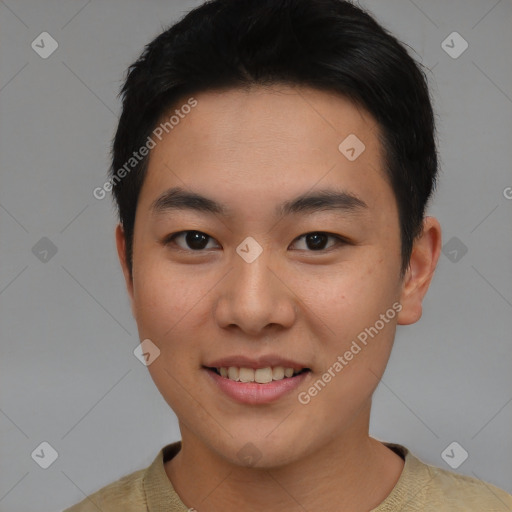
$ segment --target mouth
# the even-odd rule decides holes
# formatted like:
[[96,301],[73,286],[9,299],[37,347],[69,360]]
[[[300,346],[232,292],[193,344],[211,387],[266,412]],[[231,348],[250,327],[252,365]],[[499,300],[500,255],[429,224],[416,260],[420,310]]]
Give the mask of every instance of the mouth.
[[312,372],[309,368],[301,367],[268,366],[257,368],[230,366],[203,366],[206,375],[215,392],[240,404],[251,405],[262,405],[277,401],[294,391],[309,378]]
[[291,367],[277,366],[273,367],[269,366],[261,368],[254,368],[230,366],[228,367],[203,367],[221,377],[235,382],[250,383],[267,384],[274,381],[281,381],[285,379],[289,379],[310,371],[312,371],[308,368],[296,369]]

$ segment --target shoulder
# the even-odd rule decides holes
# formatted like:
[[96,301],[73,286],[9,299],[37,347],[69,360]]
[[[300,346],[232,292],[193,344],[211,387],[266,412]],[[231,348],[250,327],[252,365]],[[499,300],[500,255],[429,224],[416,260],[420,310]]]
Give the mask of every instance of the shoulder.
[[98,510],[113,512],[140,512],[146,509],[146,503],[145,494],[143,488],[143,479],[146,469],[141,469],[125,476],[114,482],[102,488],[71,507],[64,510],[63,512],[98,512]]
[[[164,463],[176,455],[181,448],[181,440],[162,447],[149,466],[131,473],[89,495],[73,506],[64,510],[63,512],[142,512],[160,507],[163,503],[167,506],[166,510],[187,510],[175,492],[165,472]],[[172,505],[171,509],[167,505]]]
[[[489,483],[476,478],[460,474],[425,463],[404,447],[399,445],[393,445],[400,448],[406,459],[404,471],[397,487],[396,504],[400,503],[404,507],[399,510],[411,512],[421,510],[425,512],[441,512],[445,511],[470,512],[474,511],[499,512],[512,511],[512,495],[501,489]],[[383,510],[387,510],[384,506]]]
[[[427,464],[425,464],[432,479],[429,489],[430,499],[439,504],[439,508],[432,504],[432,510],[482,511],[512,511],[512,495],[501,489],[487,482],[468,476],[459,474]],[[440,508],[442,504],[445,508]]]

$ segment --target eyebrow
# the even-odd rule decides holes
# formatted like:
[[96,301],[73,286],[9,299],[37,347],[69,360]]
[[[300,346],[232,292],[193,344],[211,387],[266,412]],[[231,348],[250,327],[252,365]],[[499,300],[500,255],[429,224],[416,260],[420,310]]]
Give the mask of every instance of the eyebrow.
[[[348,192],[329,189],[324,189],[302,194],[290,200],[285,201],[277,206],[274,214],[279,217],[310,214],[321,211],[336,211],[348,214],[357,214],[367,212],[369,207],[362,199]],[[180,187],[173,187],[163,193],[151,204],[150,211],[156,215],[164,214],[173,211],[187,210],[226,217],[233,215],[232,210],[218,202],[194,192],[188,191]]]

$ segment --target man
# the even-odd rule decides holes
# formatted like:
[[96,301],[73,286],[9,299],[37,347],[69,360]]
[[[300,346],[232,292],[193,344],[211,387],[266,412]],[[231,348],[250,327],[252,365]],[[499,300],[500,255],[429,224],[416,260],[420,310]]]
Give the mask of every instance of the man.
[[369,436],[370,401],[389,359],[397,325],[413,324],[421,317],[423,300],[433,275],[441,249],[440,222],[424,213],[436,183],[437,161],[433,114],[425,76],[401,44],[364,11],[343,0],[216,0],[203,4],[151,42],[138,61],[131,66],[123,89],[123,111],[114,141],[110,184],[119,209],[120,222],[116,232],[117,248],[150,375],[179,420],[182,441],[165,446],[148,468],[132,473],[89,496],[66,512],[105,511],[333,511],[511,510],[512,496],[492,485],[426,465],[400,445],[381,442]]

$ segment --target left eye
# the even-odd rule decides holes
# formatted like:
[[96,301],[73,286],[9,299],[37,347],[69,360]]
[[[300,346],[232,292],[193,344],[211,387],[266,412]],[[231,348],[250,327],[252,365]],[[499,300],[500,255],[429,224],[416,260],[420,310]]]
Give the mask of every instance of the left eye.
[[322,232],[313,232],[302,235],[296,239],[298,241],[302,239],[306,242],[306,247],[314,251],[319,251],[327,249],[325,246],[329,238],[330,238],[336,241],[333,245],[339,245],[347,242],[342,238],[342,237],[328,233]]

